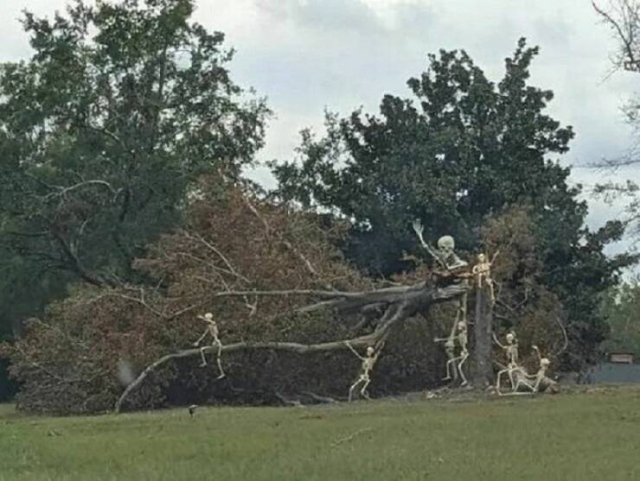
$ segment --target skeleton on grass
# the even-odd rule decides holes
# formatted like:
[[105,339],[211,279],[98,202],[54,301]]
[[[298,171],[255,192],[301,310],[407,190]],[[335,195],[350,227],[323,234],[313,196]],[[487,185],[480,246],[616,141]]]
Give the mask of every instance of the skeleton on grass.
[[500,348],[504,350],[507,361],[507,367],[498,372],[496,380],[496,389],[499,394],[501,387],[501,378],[505,373],[509,379],[512,390],[515,388],[514,376],[514,372],[522,369],[519,363],[518,352],[518,342],[514,332],[510,332],[506,334],[506,344],[502,345],[494,333],[493,337],[494,341]]
[[491,268],[495,259],[499,253],[499,251],[492,256],[491,262],[483,252],[477,255],[477,264],[474,265],[472,269],[472,273],[475,279],[476,286],[479,290],[485,286],[489,287],[491,301],[493,305],[495,303],[494,282],[491,276]]
[[522,367],[512,372],[515,383],[513,390],[512,395],[517,395],[538,393],[542,390],[548,389],[553,392],[557,392],[557,382],[546,376],[546,373],[551,363],[549,359],[542,356],[537,346],[534,345],[533,348],[537,355],[539,363],[539,368],[535,375],[528,374]]
[[[222,343],[219,338],[219,330],[217,324],[213,318],[212,313],[207,313],[203,316],[199,314],[198,319],[202,320],[207,324],[203,333],[199,339],[193,343],[193,347],[198,347],[208,334],[212,337],[211,347],[217,347],[217,352],[216,357],[219,374],[218,379],[225,377],[225,373],[222,367],[221,360]],[[203,367],[207,365],[205,354],[206,347],[202,346],[200,349],[201,358],[202,362],[200,366]]]
[[367,347],[365,356],[361,356],[347,340],[345,343],[348,347],[362,362],[360,375],[352,385],[349,390],[349,395],[348,399],[351,403],[354,390],[360,385],[360,395],[366,399],[370,399],[367,388],[371,381],[370,374],[381,352],[383,346],[381,344],[377,349],[371,346]]

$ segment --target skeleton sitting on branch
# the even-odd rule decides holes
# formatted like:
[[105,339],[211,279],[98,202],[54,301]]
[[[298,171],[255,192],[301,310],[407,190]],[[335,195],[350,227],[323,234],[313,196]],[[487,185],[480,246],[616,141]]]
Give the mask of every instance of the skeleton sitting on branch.
[[[217,324],[213,318],[212,313],[207,313],[203,316],[199,314],[198,319],[202,320],[207,324],[203,333],[199,339],[193,343],[193,347],[198,347],[208,334],[212,337],[211,347],[217,347],[216,359],[219,372],[218,380],[225,377],[225,373],[222,367],[221,360],[222,343],[219,338],[219,330]],[[203,346],[200,350],[201,358],[202,362],[200,366],[204,368],[207,364],[204,352],[207,348]]]
[[494,282],[491,276],[491,268],[499,252],[500,251],[496,251],[490,262],[485,254],[483,253],[478,254],[477,259],[477,264],[473,266],[472,273],[475,278],[477,288],[481,290],[485,285],[489,288],[492,305],[495,303]]

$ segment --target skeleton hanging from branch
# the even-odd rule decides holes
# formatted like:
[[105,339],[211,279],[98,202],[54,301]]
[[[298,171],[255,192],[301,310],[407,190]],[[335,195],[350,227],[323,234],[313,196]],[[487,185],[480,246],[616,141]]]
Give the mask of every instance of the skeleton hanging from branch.
[[[210,346],[213,348],[217,348],[216,359],[219,372],[218,379],[224,378],[226,375],[222,367],[221,360],[222,344],[219,338],[219,330],[216,322],[213,318],[212,313],[207,313],[203,316],[198,316],[198,319],[203,320],[206,324],[205,330],[199,339],[193,343],[193,347],[198,347],[203,340],[209,335],[213,339]],[[202,362],[200,366],[204,368],[207,364],[205,353],[206,347],[199,348]]]
[[[464,284],[455,284],[439,287],[435,287],[423,281],[413,285],[388,287],[361,292],[328,290],[302,290],[258,291],[254,290],[222,291],[213,294],[213,298],[219,298],[251,296],[256,297],[291,297],[316,298],[316,302],[301,306],[288,314],[307,314],[323,310],[333,310],[338,316],[359,313],[380,312],[367,326],[368,332],[346,339],[308,344],[292,342],[280,342],[242,341],[223,344],[216,341],[211,345],[176,352],[165,355],[149,365],[128,385],[115,404],[114,409],[118,413],[127,399],[150,375],[168,362],[188,357],[200,355],[213,350],[219,354],[235,352],[253,350],[271,350],[286,351],[301,354],[334,351],[348,348],[345,341],[353,348],[365,348],[369,346],[379,346],[393,329],[407,319],[419,313],[424,313],[432,305],[444,302],[457,301],[467,292],[468,286]],[[211,336],[214,332],[207,331]],[[374,361],[369,365],[373,368]]]
[[369,345],[366,349],[366,356],[361,356],[347,340],[345,343],[350,350],[362,361],[361,372],[359,376],[349,389],[348,401],[351,402],[354,390],[360,385],[360,395],[366,399],[370,399],[367,388],[371,381],[370,376],[374,366],[382,350],[384,343],[381,343],[375,348]]

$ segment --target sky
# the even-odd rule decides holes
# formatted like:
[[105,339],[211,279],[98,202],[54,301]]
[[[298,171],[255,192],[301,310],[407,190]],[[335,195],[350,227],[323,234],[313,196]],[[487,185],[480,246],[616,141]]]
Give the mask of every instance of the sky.
[[[572,166],[572,181],[584,184],[587,190],[595,184],[607,180],[603,172],[588,168],[589,164],[622,155],[632,145],[632,133],[621,112],[624,102],[637,93],[635,74],[612,71],[610,56],[617,46],[608,29],[600,21],[589,0],[315,0],[198,0],[195,19],[209,29],[225,32],[227,45],[237,50],[230,67],[232,77],[241,86],[254,88],[259,96],[265,97],[274,114],[269,124],[266,146],[258,155],[259,160],[289,160],[294,158],[300,129],[310,127],[321,133],[325,109],[345,115],[360,107],[369,112],[376,112],[383,94],[389,93],[411,97],[405,81],[425,71],[427,54],[443,49],[465,49],[491,80],[498,81],[503,75],[504,58],[512,54],[519,37],[526,37],[530,45],[538,45],[542,50],[532,66],[531,84],[554,91],[555,95],[548,112],[564,124],[573,126],[576,132],[570,152],[559,159],[562,164]],[[0,19],[0,61],[11,61],[29,57],[29,45],[18,21],[24,8],[42,16],[64,9],[65,0],[1,0],[3,9]],[[594,229],[609,219],[621,216],[625,208],[620,201],[610,205],[589,198],[590,212],[587,222]],[[267,185],[273,185],[268,170],[259,168],[249,175]],[[640,167],[615,173],[613,180],[637,177]],[[610,252],[623,251],[630,243],[626,241],[611,248]]]

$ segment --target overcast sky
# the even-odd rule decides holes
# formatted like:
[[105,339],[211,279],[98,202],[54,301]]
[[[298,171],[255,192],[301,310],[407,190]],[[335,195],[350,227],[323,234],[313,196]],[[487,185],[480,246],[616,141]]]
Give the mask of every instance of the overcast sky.
[[[321,128],[325,108],[345,115],[362,105],[367,111],[375,111],[384,93],[409,95],[405,80],[422,72],[426,65],[426,55],[439,49],[464,48],[493,81],[502,78],[504,58],[512,53],[519,37],[523,36],[542,49],[532,68],[532,84],[555,91],[550,111],[562,123],[574,126],[576,133],[570,152],[561,159],[564,165],[573,165],[573,179],[589,186],[602,179],[601,174],[584,168],[586,164],[622,154],[631,142],[631,133],[620,112],[623,102],[635,93],[635,75],[622,72],[611,74],[610,54],[615,48],[615,42],[592,8],[589,0],[325,0],[199,0],[196,19],[210,29],[226,32],[228,45],[238,50],[231,67],[233,78],[242,86],[255,88],[259,95],[265,96],[276,117],[270,121],[266,147],[260,154],[260,159],[290,159],[299,140],[298,132],[305,127]],[[65,0],[3,0],[0,20],[0,61],[15,60],[29,56],[29,45],[17,19],[24,8],[41,15],[48,15],[65,7]],[[607,206],[590,200],[591,210],[588,223],[595,228],[606,219],[621,215],[622,205]],[[620,177],[638,176],[638,169],[624,172]],[[268,175],[263,171],[253,175],[268,182]]]

